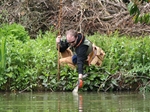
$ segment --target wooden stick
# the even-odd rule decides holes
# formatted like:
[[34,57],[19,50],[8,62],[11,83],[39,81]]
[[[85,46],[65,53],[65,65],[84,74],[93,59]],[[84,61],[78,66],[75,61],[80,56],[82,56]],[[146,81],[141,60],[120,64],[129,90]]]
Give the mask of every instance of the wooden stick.
[[60,44],[57,44],[57,48],[58,50],[57,55],[58,57],[57,62],[58,60],[57,65],[57,78],[58,82],[60,78],[60,65],[59,58],[60,60],[60,55],[59,50],[60,52],[59,48],[60,50],[59,45]]
[[[57,74],[57,79],[59,82],[60,76],[60,61],[59,63],[60,55],[60,47],[58,43],[57,45],[57,50],[58,48],[57,56],[58,56],[57,69],[58,73]],[[62,10],[62,0],[60,0],[60,5],[59,16],[58,20],[59,18],[58,23],[58,35],[62,35],[61,34],[60,32],[62,31],[60,31],[61,29],[61,24]]]

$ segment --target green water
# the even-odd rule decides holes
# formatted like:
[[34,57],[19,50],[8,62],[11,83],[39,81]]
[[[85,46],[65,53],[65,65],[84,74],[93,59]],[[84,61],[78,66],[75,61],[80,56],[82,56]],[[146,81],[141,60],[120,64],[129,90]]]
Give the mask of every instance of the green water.
[[71,92],[48,92],[34,93],[28,92],[30,93],[0,93],[0,112],[150,112],[150,93],[145,94],[137,93],[87,93],[82,93],[74,94]]

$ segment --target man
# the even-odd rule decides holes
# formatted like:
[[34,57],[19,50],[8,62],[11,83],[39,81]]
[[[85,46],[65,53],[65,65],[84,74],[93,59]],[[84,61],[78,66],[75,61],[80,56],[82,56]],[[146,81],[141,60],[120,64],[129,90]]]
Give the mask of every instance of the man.
[[[67,31],[66,32],[66,39],[63,41],[61,38],[61,36],[58,36],[56,39],[56,41],[59,46],[59,50],[61,53],[62,57],[59,62],[60,62],[60,65],[67,64],[71,67],[74,68],[76,67],[74,66],[77,66],[78,72],[78,76],[79,80],[82,80],[84,72],[83,68],[84,66],[84,64],[86,64],[90,65],[91,63],[98,64],[99,60],[99,58],[98,57],[98,61],[94,61],[93,59],[94,59],[96,55],[95,51],[95,47],[93,47],[93,45],[90,41],[85,38],[85,36],[80,33],[76,33],[78,32],[72,29]],[[103,54],[103,58],[104,56],[106,54]]]

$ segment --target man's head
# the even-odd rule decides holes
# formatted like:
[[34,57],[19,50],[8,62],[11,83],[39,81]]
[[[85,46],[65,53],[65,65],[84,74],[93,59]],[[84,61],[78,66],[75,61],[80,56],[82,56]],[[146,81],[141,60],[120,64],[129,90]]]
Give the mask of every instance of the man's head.
[[77,32],[76,31],[71,29],[71,30],[66,31],[66,38],[68,43],[72,46],[74,46],[76,44],[77,38]]

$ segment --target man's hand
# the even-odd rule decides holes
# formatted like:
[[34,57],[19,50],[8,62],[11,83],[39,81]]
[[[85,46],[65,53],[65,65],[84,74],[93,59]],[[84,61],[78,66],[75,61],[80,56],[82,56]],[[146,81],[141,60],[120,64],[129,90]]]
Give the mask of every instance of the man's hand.
[[77,75],[80,77],[77,78],[82,79],[83,77],[83,75],[81,74]]
[[59,43],[61,39],[61,35],[59,35],[60,36],[57,36],[56,41],[57,45]]

